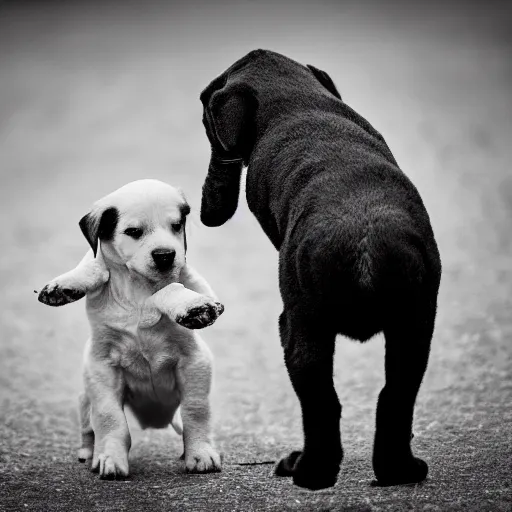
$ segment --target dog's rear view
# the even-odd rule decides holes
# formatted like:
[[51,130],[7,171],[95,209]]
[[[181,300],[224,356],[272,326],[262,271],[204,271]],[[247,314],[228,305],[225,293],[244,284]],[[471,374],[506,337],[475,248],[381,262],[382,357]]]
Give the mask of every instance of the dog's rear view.
[[316,490],[335,484],[343,453],[339,427],[341,408],[332,382],[335,337],[339,333],[363,342],[383,330],[386,341],[386,383],[378,398],[373,464],[378,483],[385,485],[419,482],[427,476],[428,464],[411,454],[413,407],[427,365],[436,312],[437,297],[441,273],[441,263],[429,218],[416,188],[401,171],[383,138],[369,123],[345,104],[327,73],[272,52],[259,50],[247,54],[211,83],[202,94],[205,128],[212,146],[212,159],[203,189],[202,220],[208,226],[220,226],[235,213],[243,164],[248,166],[246,190],[248,205],[279,253],[279,282],[284,308],[279,321],[287,368],[302,408],[305,443],[303,452],[293,452],[278,464],[277,475],[292,476],[296,484]]

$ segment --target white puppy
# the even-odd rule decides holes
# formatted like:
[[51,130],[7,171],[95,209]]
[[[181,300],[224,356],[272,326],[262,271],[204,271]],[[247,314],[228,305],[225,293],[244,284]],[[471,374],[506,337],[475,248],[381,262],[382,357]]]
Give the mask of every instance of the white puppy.
[[[163,428],[171,424],[179,434],[183,433],[185,466],[188,472],[208,472],[221,470],[221,460],[212,443],[209,396],[212,376],[212,354],[195,330],[212,324],[223,310],[207,282],[186,263],[186,244],[185,223],[189,208],[183,195],[171,186],[156,180],[141,180],[126,185],[95,203],[91,212],[81,219],[80,226],[92,249],[75,269],[52,280],[39,294],[39,300],[48,305],[59,306],[87,296],[87,312],[91,327],[91,336],[86,345],[84,357],[84,392],[79,399],[82,444],[79,453],[79,461],[92,460],[92,469],[99,472],[102,478],[124,477],[129,474],[128,457],[131,441],[123,408],[128,405],[143,427]],[[182,422],[178,408],[181,404]]]

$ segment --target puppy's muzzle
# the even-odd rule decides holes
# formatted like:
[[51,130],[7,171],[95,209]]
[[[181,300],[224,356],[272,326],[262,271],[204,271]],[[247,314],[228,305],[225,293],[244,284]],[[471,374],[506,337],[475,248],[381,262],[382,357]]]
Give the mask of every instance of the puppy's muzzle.
[[154,262],[155,266],[160,272],[164,272],[170,270],[173,264],[175,258],[175,254],[176,254],[174,250],[164,249],[156,249],[151,252],[152,258]]

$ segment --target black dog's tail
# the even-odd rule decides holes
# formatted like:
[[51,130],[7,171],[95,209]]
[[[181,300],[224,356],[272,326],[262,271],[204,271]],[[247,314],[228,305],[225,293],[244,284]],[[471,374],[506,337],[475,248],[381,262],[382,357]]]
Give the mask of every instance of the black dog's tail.
[[386,317],[421,295],[425,283],[429,278],[425,251],[422,238],[415,230],[412,221],[403,212],[375,210],[358,219],[322,219],[313,230],[308,230],[311,235],[301,244],[297,253],[297,268],[302,295],[311,298],[311,308],[326,314],[324,316],[334,323],[337,332],[362,341],[366,340],[384,329]]
[[388,295],[410,290],[421,285],[425,277],[424,250],[422,238],[414,229],[411,220],[401,213],[393,212],[369,216],[366,220],[363,232],[355,249],[355,264],[360,286],[364,289]]

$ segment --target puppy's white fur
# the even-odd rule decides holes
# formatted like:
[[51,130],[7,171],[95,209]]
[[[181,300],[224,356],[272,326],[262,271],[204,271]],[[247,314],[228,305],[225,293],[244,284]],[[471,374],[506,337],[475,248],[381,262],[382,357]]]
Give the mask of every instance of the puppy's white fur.
[[[128,454],[131,442],[123,407],[128,405],[143,427],[163,428],[171,424],[179,434],[183,433],[186,470],[192,472],[217,471],[221,469],[221,460],[212,443],[209,396],[212,376],[212,354],[195,329],[212,323],[224,311],[205,279],[186,263],[184,222],[188,207],[182,193],[171,186],[155,180],[141,180],[127,185],[98,201],[91,212],[81,221],[81,226],[92,248],[75,269],[54,279],[40,293],[39,300],[50,305],[62,305],[86,295],[91,334],[84,351],[84,392],[79,398],[82,444],[78,454],[81,461],[92,459],[92,467],[104,478],[129,475]],[[165,271],[158,270],[152,257],[153,250],[175,251],[173,266]],[[103,214],[108,210],[116,227],[104,238]],[[131,227],[143,231],[138,238],[129,235]]]

